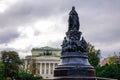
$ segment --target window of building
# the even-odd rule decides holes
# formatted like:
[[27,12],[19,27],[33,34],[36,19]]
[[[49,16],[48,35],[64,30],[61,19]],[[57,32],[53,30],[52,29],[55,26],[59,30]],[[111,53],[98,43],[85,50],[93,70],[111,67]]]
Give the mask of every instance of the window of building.
[[42,69],[42,74],[44,74],[44,69]]
[[48,68],[46,71],[46,74],[48,74]]
[[42,63],[42,74],[44,74],[44,71],[45,65],[46,64]]
[[38,69],[37,73],[40,74],[40,71]]
[[46,74],[49,74],[49,63],[46,63]]
[[53,74],[53,70],[50,70],[50,74]]

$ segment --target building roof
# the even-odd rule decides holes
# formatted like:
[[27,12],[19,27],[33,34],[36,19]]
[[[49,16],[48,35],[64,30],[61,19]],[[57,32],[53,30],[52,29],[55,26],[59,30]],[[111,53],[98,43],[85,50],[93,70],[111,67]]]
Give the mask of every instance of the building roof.
[[32,48],[32,51],[36,51],[43,50],[49,50],[56,51],[60,51],[62,50],[58,48],[54,48],[47,46],[39,48]]

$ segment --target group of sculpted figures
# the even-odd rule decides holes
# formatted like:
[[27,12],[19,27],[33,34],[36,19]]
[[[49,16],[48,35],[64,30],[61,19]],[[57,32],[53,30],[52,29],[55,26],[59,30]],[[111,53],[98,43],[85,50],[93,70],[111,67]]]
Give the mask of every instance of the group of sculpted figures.
[[83,36],[81,40],[81,36],[82,32],[79,31],[79,26],[80,26],[79,22],[79,18],[77,12],[75,11],[75,7],[72,7],[72,9],[69,14],[68,24],[69,22],[68,27],[69,25],[68,32],[66,32],[66,37],[65,37],[61,46],[62,46],[62,53],[67,52],[87,52],[87,43],[84,39],[84,38]]

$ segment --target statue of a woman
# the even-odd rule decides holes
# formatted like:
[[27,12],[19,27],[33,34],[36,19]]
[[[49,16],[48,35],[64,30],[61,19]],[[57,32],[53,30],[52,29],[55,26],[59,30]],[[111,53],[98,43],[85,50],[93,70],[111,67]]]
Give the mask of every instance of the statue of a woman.
[[75,11],[75,7],[73,5],[72,9],[69,14],[69,19],[68,20],[69,26],[69,30],[74,30],[75,29],[79,30],[79,24],[80,26],[79,22],[79,18],[77,12]]

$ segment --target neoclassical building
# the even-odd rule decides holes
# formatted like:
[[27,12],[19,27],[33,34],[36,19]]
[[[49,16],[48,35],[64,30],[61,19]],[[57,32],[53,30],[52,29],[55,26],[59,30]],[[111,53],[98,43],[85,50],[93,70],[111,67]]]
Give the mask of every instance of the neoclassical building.
[[44,79],[53,77],[53,72],[56,65],[58,65],[58,64],[60,61],[60,57],[61,49],[56,48],[52,48],[47,46],[45,47],[37,48],[33,48],[31,51],[32,55],[30,56],[26,56],[25,61],[25,70],[28,72],[33,73],[31,74],[41,75]]

